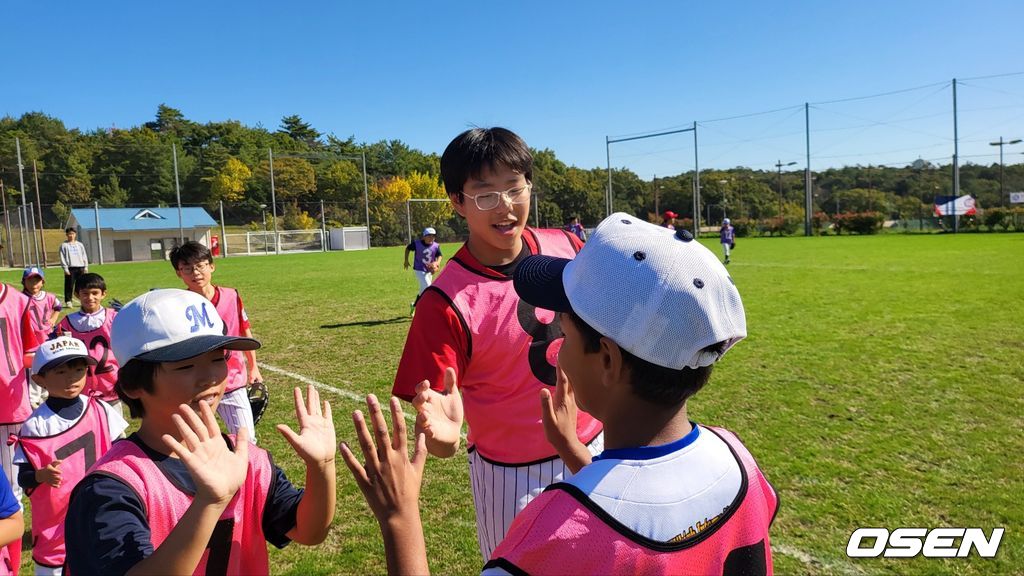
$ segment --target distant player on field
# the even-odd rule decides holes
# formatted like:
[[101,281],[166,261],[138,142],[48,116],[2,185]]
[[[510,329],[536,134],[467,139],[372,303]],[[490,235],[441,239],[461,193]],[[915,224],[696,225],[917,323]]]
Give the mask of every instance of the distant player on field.
[[[31,318],[37,341],[41,343],[49,338],[54,330],[57,320],[62,309],[61,300],[54,294],[44,291],[45,281],[44,271],[40,268],[35,266],[29,266],[23,272],[22,280],[23,292],[29,298]],[[33,408],[37,407],[45,398],[46,391],[33,381],[30,381],[30,403]]]
[[722,246],[724,258],[724,264],[729,264],[730,262],[731,249],[735,246],[735,230],[730,221],[729,218],[724,218],[720,231],[720,242]]
[[[436,230],[432,227],[428,227],[423,230],[421,238],[413,241],[406,248],[404,254],[404,269],[410,268],[409,257],[410,253],[415,254],[415,259],[412,265],[420,286],[417,296],[417,301],[424,290],[431,285],[433,277],[440,268],[443,257],[440,246],[436,241]],[[415,307],[415,300],[411,306]]]
[[[212,284],[212,276],[216,269],[212,254],[206,246],[194,241],[188,241],[171,251],[170,260],[173,268],[188,290],[201,295],[213,303],[224,322],[228,336],[253,337],[249,319],[237,290]],[[218,414],[225,423],[230,433],[237,434],[239,427],[248,428],[250,442],[256,443],[255,423],[247,391],[248,384],[263,381],[254,350],[228,352],[228,382],[225,394],[218,406]]]
[[[553,362],[562,339],[558,317],[520,300],[512,288],[512,273],[523,259],[535,253],[572,258],[582,244],[576,236],[562,230],[527,229],[533,161],[529,148],[519,136],[504,128],[475,128],[462,133],[449,144],[441,158],[441,173],[454,210],[468,222],[469,238],[450,260],[442,273],[420,297],[392,389],[396,396],[412,402],[418,413],[415,430],[425,432],[428,451],[441,458],[453,456],[459,447],[463,415],[469,426],[469,467],[477,518],[478,544],[485,560],[501,539],[515,515],[548,484],[562,480],[566,467],[546,439],[536,404],[539,390],[555,386],[557,376]],[[577,436],[596,452],[601,450],[601,424],[583,412],[578,419]]]
[[[777,495],[738,436],[722,428],[699,425],[688,418],[687,401],[708,382],[715,362],[746,335],[745,313],[737,288],[716,256],[684,230],[674,233],[622,213],[610,215],[597,229],[575,260],[537,255],[523,261],[515,273],[515,289],[526,302],[559,312],[566,338],[557,358],[564,374],[554,392],[541,391],[544,428],[566,463],[577,473],[565,481],[551,485],[516,517],[508,532],[483,569],[486,574],[773,574],[769,529],[778,507]],[[405,427],[397,400],[392,400],[393,442],[376,398],[367,400],[373,436],[360,412],[353,418],[366,462],[365,468],[345,444],[341,452],[382,528],[390,574],[424,573],[428,570],[417,501],[425,456],[425,438],[419,436],[412,461],[406,451]],[[594,458],[576,436],[577,402],[606,424],[606,449]]]

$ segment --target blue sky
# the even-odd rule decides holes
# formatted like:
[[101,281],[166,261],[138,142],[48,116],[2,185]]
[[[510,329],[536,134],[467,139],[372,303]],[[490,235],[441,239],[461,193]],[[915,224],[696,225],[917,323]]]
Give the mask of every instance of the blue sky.
[[[1024,137],[1023,3],[1019,1],[621,2],[192,2],[177,2],[31,3],[4,3],[6,69],[0,89],[0,114],[17,116],[27,111],[43,111],[81,129],[133,126],[151,120],[160,102],[182,110],[188,118],[201,122],[230,119],[275,129],[284,115],[299,114],[320,131],[367,142],[397,138],[420,150],[440,153],[451,138],[468,126],[504,125],[520,133],[533,147],[553,149],[563,161],[585,168],[605,165],[605,138],[697,125],[702,168],[744,165],[770,170],[776,161],[805,163],[804,102],[811,102],[812,169],[845,164],[901,164],[920,158],[947,163],[952,153],[952,78],[971,78],[958,87],[961,157],[985,165],[998,161],[998,150],[987,141]],[[612,162],[648,178],[693,169],[693,134],[612,145]],[[1007,163],[1024,161],[1024,144],[1005,148]],[[881,98],[823,103],[920,87]],[[711,120],[769,111],[777,111],[724,122]],[[14,59],[21,74],[10,73]]]

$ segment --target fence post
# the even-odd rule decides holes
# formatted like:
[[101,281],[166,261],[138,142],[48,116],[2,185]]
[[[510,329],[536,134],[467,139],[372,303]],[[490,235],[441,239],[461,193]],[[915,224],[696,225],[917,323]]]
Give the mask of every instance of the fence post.
[[221,235],[222,257],[225,258],[228,256],[228,242],[226,232],[223,208],[223,199],[219,203],[220,222],[221,228]]
[[94,202],[94,211],[96,231],[96,243],[98,254],[98,261],[101,266],[104,262],[103,261],[102,236],[100,226],[100,220],[98,202]]
[[251,255],[251,243],[250,236],[251,232],[247,231],[246,234],[246,255]]
[[321,214],[321,221],[322,225],[321,232],[321,241],[322,251],[326,253],[327,249],[326,220],[325,217],[325,207],[324,202],[321,198],[320,202]]
[[38,216],[39,225],[38,230],[39,240],[41,244],[42,259],[41,264],[44,269],[47,265],[46,243],[45,242],[43,220],[38,179],[38,174],[35,160],[33,160],[33,168],[35,184],[36,198],[36,205]]

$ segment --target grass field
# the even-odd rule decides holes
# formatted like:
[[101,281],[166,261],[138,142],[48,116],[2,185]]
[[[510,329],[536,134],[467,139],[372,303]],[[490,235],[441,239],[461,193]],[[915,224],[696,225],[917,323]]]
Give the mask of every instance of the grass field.
[[[729,427],[743,438],[782,497],[772,534],[778,574],[974,574],[1019,573],[1024,565],[1024,468],[1020,462],[1024,449],[1024,234],[741,239],[730,269],[745,301],[750,335],[717,368],[708,387],[689,402],[692,419]],[[350,413],[361,406],[349,393],[387,396],[409,324],[408,308],[417,286],[413,275],[401,268],[402,247],[356,252],[220,259],[214,281],[239,288],[262,344],[259,361],[334,387],[345,395],[329,391],[340,439],[354,442]],[[454,459],[428,461],[422,504],[431,567],[437,574],[469,574],[480,568],[464,448]],[[274,574],[363,574],[384,572],[385,563],[375,521],[339,460],[338,513],[328,541],[315,549],[293,545],[270,554]],[[1006,528],[997,558],[852,560],[846,557],[846,543],[855,527],[901,526]],[[274,397],[258,432],[262,443],[297,484],[304,478],[298,461],[272,424],[293,421],[289,389],[299,382],[264,369]],[[125,301],[150,288],[180,285],[168,263],[114,264],[91,269],[107,277],[110,296]],[[50,269],[51,289],[61,290],[59,270]],[[19,273],[0,273],[1,280],[18,284]]]

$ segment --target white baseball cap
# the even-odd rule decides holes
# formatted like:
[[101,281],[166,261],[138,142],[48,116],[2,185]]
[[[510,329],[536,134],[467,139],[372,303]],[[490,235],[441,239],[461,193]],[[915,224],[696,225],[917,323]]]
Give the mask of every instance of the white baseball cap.
[[432,227],[426,227],[423,231],[422,236],[431,235],[436,235],[436,230]]
[[[672,230],[651,224],[624,213],[616,213],[605,219],[573,260],[538,255],[527,257],[516,267],[513,284],[520,297],[534,306],[560,312],[572,311],[598,332],[635,356],[659,366],[675,369],[709,366],[747,335],[744,309],[739,293],[726,269],[712,252],[699,243],[687,230]],[[719,342],[725,343],[722,353],[702,351]]]
[[97,364],[96,360],[90,357],[85,343],[78,339],[68,336],[63,336],[43,342],[36,351],[32,364],[32,374],[40,374],[75,359],[84,359],[88,364],[93,365]]
[[260,347],[260,343],[254,339],[224,335],[225,327],[212,302],[193,292],[177,289],[158,289],[146,293],[134,299],[122,307],[112,323],[111,348],[115,357],[122,366],[132,359],[139,359],[152,362],[174,362],[187,359],[220,348],[235,350],[254,350]]
[[730,224],[730,222],[731,222],[729,218],[723,218],[723,224]]

